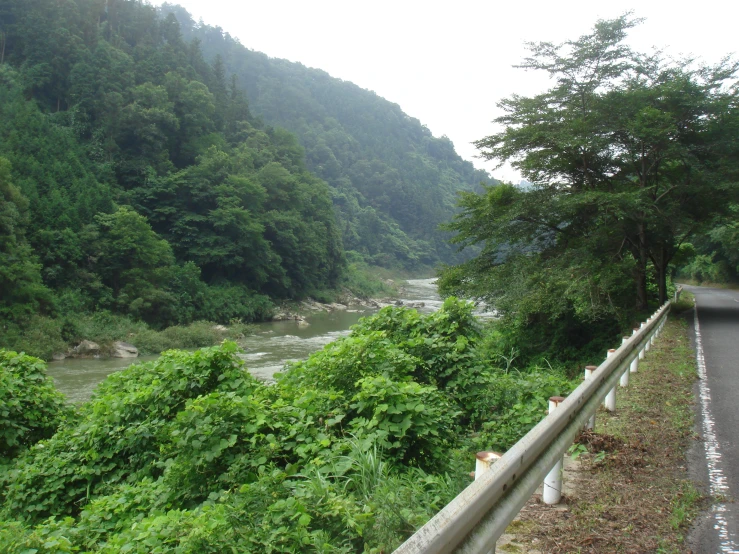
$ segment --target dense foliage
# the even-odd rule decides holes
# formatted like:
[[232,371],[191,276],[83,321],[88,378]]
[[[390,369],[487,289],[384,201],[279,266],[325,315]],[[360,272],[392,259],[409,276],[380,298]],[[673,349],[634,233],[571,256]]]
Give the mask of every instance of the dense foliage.
[[271,312],[270,298],[297,298],[337,286],[345,266],[343,248],[327,185],[306,170],[303,150],[288,132],[266,127],[250,115],[243,90],[203,58],[197,42],[185,43],[174,18],[161,18],[152,6],[129,0],[106,2],[75,0],[69,2],[12,0],[3,3],[0,18],[3,45],[0,75],[0,331],[5,345],[23,343],[25,334],[39,327],[38,315],[56,317],[63,329],[65,316],[105,310],[161,327],[206,319],[221,322],[261,319]]
[[45,374],[45,363],[40,359],[10,351],[0,349],[0,465],[15,457],[22,451],[42,439],[51,437],[66,418],[71,415],[71,410],[66,407],[64,395],[58,392]]
[[679,276],[693,280],[699,283],[739,283],[739,205],[733,204],[726,217],[717,218],[713,226],[706,234],[698,236],[692,238],[690,243],[682,245],[678,260],[685,260],[679,271]]
[[[160,9],[137,0],[6,0],[0,8],[0,291],[0,339],[5,346],[28,347],[48,355],[28,333],[50,328],[49,344],[65,345],[67,319],[104,310],[160,328],[204,319],[222,323],[268,318],[275,300],[321,296],[343,284],[370,292],[378,286],[361,274],[376,265],[408,270],[427,268],[441,259],[456,259],[437,226],[454,212],[454,193],[490,179],[459,158],[448,138],[437,139],[417,121],[378,96],[319,72],[249,51],[219,29],[193,23],[184,9],[166,5]],[[247,95],[258,117],[251,115]]]
[[628,29],[637,23],[626,17],[597,23],[592,33],[560,45],[548,43],[529,44],[532,55],[523,62],[524,68],[546,71],[555,83],[552,88],[532,97],[513,96],[499,103],[505,114],[497,119],[503,130],[476,143],[485,157],[513,163],[532,184],[526,188],[509,186],[487,187],[481,194],[464,193],[461,203],[463,211],[447,229],[459,232],[455,240],[463,245],[482,245],[482,253],[469,262],[445,270],[440,286],[448,293],[483,299],[506,315],[509,330],[518,329],[524,336],[517,342],[528,347],[546,340],[553,356],[567,356],[567,345],[577,348],[597,337],[612,336],[629,324],[634,312],[646,312],[649,303],[667,301],[670,274],[681,263],[681,246],[691,237],[709,231],[724,244],[732,244],[731,204],[739,194],[739,142],[739,90],[736,86],[739,64],[727,60],[714,67],[700,67],[634,52],[624,44]]
[[574,385],[555,371],[520,373],[497,368],[487,356],[480,328],[467,305],[450,298],[439,312],[426,316],[403,308],[387,308],[357,324],[351,335],[329,345],[305,361],[292,364],[273,386],[258,382],[246,372],[233,343],[192,352],[167,351],[158,361],[133,366],[108,378],[85,405],[52,436],[21,452],[10,468],[1,469],[0,550],[51,552],[389,552],[447,502],[467,483],[473,453],[484,446],[506,449],[537,422],[546,411],[546,397],[569,392]]
[[455,212],[457,191],[477,189],[481,182],[490,183],[490,176],[459,157],[448,137],[436,137],[416,119],[405,114],[399,106],[353,84],[330,76],[326,72],[251,51],[219,28],[196,22],[182,7],[165,4],[161,13],[174,13],[186,38],[198,40],[206,59],[236,76],[247,92],[252,110],[269,124],[284,127],[297,135],[305,149],[307,167],[328,182],[346,249],[356,253],[369,264],[412,269],[435,265],[439,260],[449,263],[461,259],[447,241],[449,235],[438,230],[438,225],[450,219]]

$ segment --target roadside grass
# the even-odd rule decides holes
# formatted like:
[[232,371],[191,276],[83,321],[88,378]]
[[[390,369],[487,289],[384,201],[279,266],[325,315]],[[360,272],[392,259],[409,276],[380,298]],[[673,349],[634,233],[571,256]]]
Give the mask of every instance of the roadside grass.
[[504,552],[589,553],[632,552],[689,553],[685,541],[690,525],[704,500],[688,476],[686,455],[691,441],[696,439],[693,429],[693,385],[696,379],[695,358],[689,341],[686,322],[678,315],[693,305],[691,295],[685,293],[676,305],[662,333],[644,360],[640,361],[638,372],[631,375],[629,388],[617,391],[617,411],[613,414],[600,410],[597,415],[595,432],[582,432],[573,450],[579,464],[574,490],[564,497],[563,504],[554,507],[543,505],[538,497],[533,498],[520,514],[516,527],[509,530],[515,537],[510,550],[507,545],[497,550]]

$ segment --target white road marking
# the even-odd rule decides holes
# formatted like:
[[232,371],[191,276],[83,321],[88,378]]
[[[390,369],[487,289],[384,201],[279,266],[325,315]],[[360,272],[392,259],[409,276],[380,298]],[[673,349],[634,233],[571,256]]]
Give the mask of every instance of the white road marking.
[[[703,433],[710,486],[710,493],[714,498],[728,495],[729,491],[726,478],[721,468],[722,461],[720,447],[715,432],[715,423],[711,411],[711,397],[707,379],[707,373],[698,316],[697,302],[694,309],[694,323],[696,342],[696,359],[700,381],[699,386],[701,406],[703,418],[702,423]],[[714,528],[719,534],[721,552],[727,554],[739,554],[739,549],[729,533],[727,520],[725,516],[726,508],[725,503],[721,502],[714,506],[714,515],[715,521]]]

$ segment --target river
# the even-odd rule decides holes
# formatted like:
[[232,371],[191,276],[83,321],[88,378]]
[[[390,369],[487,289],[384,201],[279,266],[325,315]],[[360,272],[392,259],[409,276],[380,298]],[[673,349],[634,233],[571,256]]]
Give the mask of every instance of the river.
[[[255,333],[240,342],[246,351],[242,355],[250,372],[260,379],[270,380],[275,372],[280,371],[287,361],[304,359],[330,342],[350,333],[350,327],[363,317],[376,311],[367,309],[358,311],[336,311],[329,313],[318,313],[307,317],[308,326],[299,326],[297,321],[268,322],[257,324]],[[118,371],[134,363],[152,360],[158,356],[138,357],[134,362],[130,359],[68,359],[48,363],[48,374],[54,378],[57,388],[67,395],[69,401],[77,403],[88,399],[96,385],[112,372]],[[415,279],[407,281],[399,298],[402,302],[422,302],[426,305],[418,310],[430,314],[443,304],[436,290],[435,279]]]

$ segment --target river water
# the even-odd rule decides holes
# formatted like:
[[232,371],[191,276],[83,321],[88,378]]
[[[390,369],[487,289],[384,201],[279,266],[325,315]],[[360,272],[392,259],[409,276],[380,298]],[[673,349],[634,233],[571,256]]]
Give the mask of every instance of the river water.
[[[369,315],[376,310],[360,310],[336,311],[329,313],[318,313],[307,317],[308,326],[300,326],[297,321],[268,322],[257,324],[255,333],[240,342],[245,349],[243,357],[250,372],[260,379],[270,380],[275,372],[280,371],[287,361],[304,359],[330,342],[350,333],[350,328],[362,317]],[[48,363],[48,374],[54,378],[57,388],[67,395],[70,402],[81,402],[88,399],[96,385],[112,372],[120,370],[134,363],[156,359],[156,355],[135,359],[69,359]],[[437,291],[434,279],[416,279],[407,281],[399,299],[404,302],[424,302],[419,311],[429,313],[439,309],[442,303]]]

